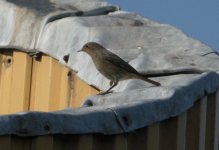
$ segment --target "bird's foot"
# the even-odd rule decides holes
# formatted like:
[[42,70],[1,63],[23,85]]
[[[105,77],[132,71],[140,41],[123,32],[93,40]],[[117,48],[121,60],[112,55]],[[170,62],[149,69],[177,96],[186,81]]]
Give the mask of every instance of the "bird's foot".
[[112,91],[104,91],[106,92],[101,92],[96,95],[104,95],[112,93]]

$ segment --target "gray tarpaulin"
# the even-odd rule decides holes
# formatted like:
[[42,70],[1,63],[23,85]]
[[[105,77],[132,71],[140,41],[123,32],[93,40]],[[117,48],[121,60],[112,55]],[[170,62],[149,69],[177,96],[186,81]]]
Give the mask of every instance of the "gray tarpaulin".
[[[219,77],[217,73],[219,70],[219,58],[218,54],[201,42],[191,38],[175,27],[146,19],[136,14],[119,10],[118,6],[112,5],[100,0],[24,0],[0,0],[0,48],[15,48],[29,52],[43,52],[57,59],[63,64],[73,69],[77,74],[77,76],[89,84],[103,90],[109,88],[109,81],[100,74],[95,68],[89,56],[84,53],[76,53],[86,42],[93,41],[97,42],[118,55],[128,62],[140,72],[145,74],[169,71],[193,70],[194,69],[203,72],[199,74],[182,74],[152,78],[162,83],[162,87],[155,87],[141,80],[129,80],[120,82],[113,92],[107,95],[88,97],[85,101],[83,107],[78,109],[68,109],[61,111],[47,113],[43,112],[33,112],[19,113],[11,115],[0,116],[0,134],[39,135],[51,133],[98,133],[111,134],[127,132],[143,127],[155,122],[174,116],[178,115],[191,107],[196,100],[202,97],[207,93],[215,92],[219,87]],[[69,55],[69,61],[65,62],[63,59],[65,55]]]

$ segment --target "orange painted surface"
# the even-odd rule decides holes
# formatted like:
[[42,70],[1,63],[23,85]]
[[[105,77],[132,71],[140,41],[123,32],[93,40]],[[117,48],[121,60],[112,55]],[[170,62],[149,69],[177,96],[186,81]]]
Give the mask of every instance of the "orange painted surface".
[[29,106],[30,85],[31,75],[31,69],[32,61],[31,57],[30,57],[24,53],[20,52],[13,52],[5,51],[0,54],[0,62],[1,64],[0,71],[0,114],[2,114],[13,113],[23,111],[27,111]]
[[68,69],[60,64],[54,59],[48,56],[43,55],[41,59],[42,60],[33,60],[33,67],[32,78],[31,87],[30,106],[30,110],[45,111],[52,111],[62,109],[66,107],[67,107],[68,95],[68,82],[67,84],[68,79],[67,77]]
[[83,101],[86,97],[91,95],[95,95],[98,91],[87,84],[83,81],[77,78],[76,75],[69,75],[70,69],[61,64],[56,60],[46,55],[42,55],[40,59],[35,60],[27,54],[23,52],[17,51],[12,51],[9,50],[5,51],[1,51],[0,54],[0,105],[0,114],[6,114],[25,111],[49,111],[60,110],[69,107],[79,107]]
[[71,106],[76,107],[80,107],[81,105],[88,96],[95,95],[98,93],[99,93],[99,91],[90,86],[86,83],[78,78],[77,76],[73,75],[73,84],[72,97],[72,101]]

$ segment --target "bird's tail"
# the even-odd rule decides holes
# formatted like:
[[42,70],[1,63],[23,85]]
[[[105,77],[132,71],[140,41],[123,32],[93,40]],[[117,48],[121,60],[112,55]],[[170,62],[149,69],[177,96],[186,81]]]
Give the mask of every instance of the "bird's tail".
[[145,77],[142,77],[144,78],[140,78],[143,80],[157,86],[161,86],[162,85],[158,82]]
[[143,75],[139,74],[135,74],[135,78],[137,78],[143,80],[156,86],[161,86],[161,84],[159,82],[152,80],[148,78]]

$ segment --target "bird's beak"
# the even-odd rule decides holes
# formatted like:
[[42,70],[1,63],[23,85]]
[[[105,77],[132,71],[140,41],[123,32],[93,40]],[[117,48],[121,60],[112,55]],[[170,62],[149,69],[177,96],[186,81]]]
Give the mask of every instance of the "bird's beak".
[[84,51],[81,49],[79,50],[76,51],[79,52]]

